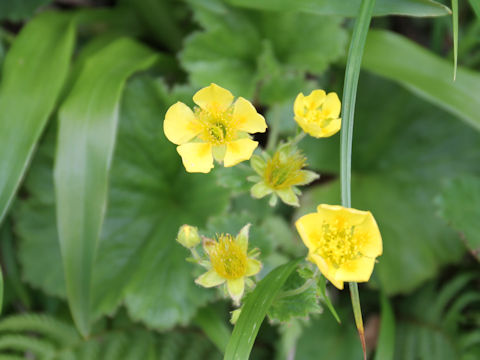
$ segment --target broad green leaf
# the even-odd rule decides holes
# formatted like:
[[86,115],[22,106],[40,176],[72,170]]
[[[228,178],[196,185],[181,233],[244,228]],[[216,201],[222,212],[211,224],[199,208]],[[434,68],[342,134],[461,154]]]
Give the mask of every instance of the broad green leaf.
[[[229,192],[216,184],[214,174],[187,174],[173,145],[163,135],[163,117],[168,107],[177,101],[191,102],[192,92],[187,93],[190,100],[186,98],[184,90],[170,94],[162,82],[144,76],[134,80],[126,87],[123,97],[116,145],[110,176],[108,206],[93,271],[92,304],[93,318],[112,313],[123,303],[127,309],[130,317],[157,329],[168,329],[178,324],[187,324],[195,314],[215,293],[194,284],[193,266],[185,261],[189,253],[174,240],[179,227],[184,223],[204,227],[209,218],[224,212],[228,203]],[[49,132],[36,157],[25,183],[25,190],[30,196],[19,201],[15,212],[16,230],[20,238],[19,256],[25,280],[50,294],[65,297],[65,286],[62,273],[61,260],[55,225],[55,215],[51,169],[53,149],[52,138],[53,132]]]
[[37,142],[53,109],[67,74],[74,43],[74,27],[69,17],[55,13],[45,13],[28,23],[15,40],[4,61],[0,91],[0,222],[2,221],[16,192],[34,151]]
[[224,353],[231,335],[231,331],[229,327],[225,321],[226,316],[222,317],[212,306],[206,306],[208,307],[201,308],[193,319],[193,324],[199,326],[203,331],[221,352]]
[[273,270],[264,278],[258,283],[255,289],[248,297],[242,307],[242,311],[237,321],[225,352],[224,360],[241,360],[248,359],[257,334],[268,310],[274,300],[279,293],[284,283],[295,269],[302,259],[296,259]]
[[480,91],[480,73],[461,67],[457,70],[456,80],[452,81],[452,66],[450,62],[439,57],[404,37],[388,31],[377,30],[370,33],[366,44],[364,57],[362,65],[367,70],[400,83],[415,93],[457,116],[478,130],[480,130],[480,102],[477,95]]
[[445,183],[440,195],[437,200],[437,204],[441,215],[454,229],[460,232],[462,239],[468,248],[475,257],[480,260],[480,234],[479,230],[480,208],[480,177],[460,177],[450,180]]
[[188,0],[193,8],[195,17],[205,30],[195,33],[186,40],[184,48],[180,55],[181,64],[186,69],[193,84],[199,87],[214,82],[232,91],[235,95],[253,98],[258,89],[260,100],[270,103],[287,99],[294,96],[306,86],[305,73],[320,74],[326,70],[329,64],[343,55],[348,33],[341,27],[341,18],[323,17],[309,14],[260,12],[232,8],[219,0]]
[[59,237],[69,303],[75,323],[84,336],[88,335],[90,326],[91,278],[96,251],[107,203],[107,187],[116,134],[121,93],[126,80],[132,73],[147,68],[157,59],[152,51],[127,38],[116,40],[87,60],[72,90],[59,110],[59,125],[54,174],[56,197],[57,219]]
[[[297,11],[325,15],[352,16],[356,16],[359,11],[361,0],[345,0],[341,1],[319,0],[298,0],[294,1],[286,0],[265,0],[261,1],[249,0],[226,0],[229,2],[238,6],[265,10],[288,11]],[[416,16],[420,17],[431,16],[442,16],[447,15],[451,12],[447,7],[436,1],[428,0],[378,0],[373,11],[373,16],[396,15]]]
[[377,347],[375,355],[375,360],[393,360],[394,356],[395,346],[395,316],[392,307],[388,298],[385,294],[381,294],[381,313],[380,332],[377,343]]
[[[434,199],[441,189],[442,179],[454,174],[480,174],[480,135],[450,115],[419,99],[391,83],[367,76],[359,81],[352,159],[352,204],[354,208],[372,211],[379,225],[384,245],[384,252],[375,268],[371,282],[379,284],[388,294],[408,292],[435,275],[441,266],[458,260],[464,251],[457,235],[435,214]],[[322,174],[323,167],[338,174],[333,162],[338,161],[338,137],[325,141],[307,140],[305,149],[310,165]],[[333,181],[305,192],[300,212],[295,217],[314,211],[318,203],[340,204],[338,181]]]
[[13,21],[18,21],[26,19],[32,16],[37,9],[48,4],[54,0],[6,0],[0,2],[0,20],[7,19]]

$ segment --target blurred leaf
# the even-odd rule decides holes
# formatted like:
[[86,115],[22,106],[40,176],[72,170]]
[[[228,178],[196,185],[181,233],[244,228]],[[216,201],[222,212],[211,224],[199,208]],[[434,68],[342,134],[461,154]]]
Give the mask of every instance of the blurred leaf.
[[[420,100],[395,85],[370,77],[360,80],[358,92],[352,160],[352,203],[355,208],[372,211],[379,225],[384,244],[384,252],[375,268],[371,282],[380,284],[388,294],[409,292],[426,280],[434,276],[442,265],[457,261],[464,252],[456,235],[435,214],[433,198],[440,192],[442,178],[471,173],[480,174],[480,135],[447,114]],[[306,152],[310,165],[321,172],[324,165],[331,170],[335,170],[333,163],[338,160],[338,139],[327,139],[327,141],[311,141],[312,146]],[[333,181],[306,192],[298,216],[313,211],[319,203],[340,204],[338,181]]]
[[224,360],[239,360],[248,359],[256,337],[266,314],[269,308],[281,289],[284,283],[295,269],[302,259],[296,259],[278,267],[270,272],[268,275],[257,284],[255,289],[248,297],[242,307],[242,311],[231,336],[226,350]]
[[347,37],[346,32],[341,26],[341,19],[307,14],[260,12],[235,9],[218,0],[188,0],[194,10],[196,19],[206,31],[193,33],[187,40],[184,49],[180,55],[181,63],[188,72],[193,83],[198,87],[214,82],[231,90],[235,95],[253,98],[259,86],[261,100],[268,102],[285,100],[294,96],[305,86],[305,73],[321,74],[329,65],[343,54]]
[[[258,9],[282,11],[297,11],[325,15],[352,16],[357,16],[360,6],[361,0],[346,0],[340,1],[318,0],[299,0],[295,1],[285,0],[265,0],[261,1],[249,0],[226,0],[229,2],[238,6]],[[447,15],[451,12],[447,7],[436,1],[426,0],[378,0],[373,11],[373,16],[396,15],[416,16],[420,17],[427,16],[440,16]]]
[[[110,177],[108,207],[93,271],[92,306],[95,318],[101,315],[113,313],[120,304],[124,302],[131,318],[158,329],[168,329],[179,323],[186,324],[201,306],[211,298],[213,293],[194,285],[191,265],[184,260],[189,253],[174,240],[180,225],[186,223],[202,227],[210,216],[218,215],[227,208],[229,193],[215,184],[215,174],[187,174],[173,145],[164,136],[162,119],[169,105],[180,99],[177,95],[168,93],[162,83],[143,76],[130,83],[123,96],[117,140]],[[51,142],[46,141],[39,150],[40,155],[33,165],[26,182],[26,189],[31,196],[20,201],[15,215],[17,231],[21,239],[20,256],[25,279],[35,286],[40,287],[49,293],[64,296],[65,292],[55,225],[51,172]]]
[[72,90],[59,110],[59,125],[54,174],[58,230],[69,304],[75,323],[82,335],[87,336],[90,330],[91,283],[93,265],[106,207],[108,179],[114,148],[121,95],[126,79],[133,73],[151,66],[156,59],[155,54],[147,48],[126,37],[115,41],[88,59]]
[[382,293],[380,301],[381,303],[381,315],[380,332],[377,343],[377,347],[375,355],[375,360],[393,360],[394,356],[395,346],[395,316],[392,307],[388,298],[385,294]]
[[479,18],[480,20],[480,0],[469,0],[469,2],[475,13],[478,19]]
[[480,214],[480,177],[459,177],[446,182],[438,199],[438,206],[442,217],[456,230],[460,232],[463,239],[473,255],[480,260],[480,234],[479,230]]
[[454,70],[453,79],[455,82],[456,78],[457,69],[458,53],[458,16],[459,18],[458,11],[458,0],[451,0],[452,12],[452,20],[453,44]]
[[[293,272],[282,287],[282,291],[274,300],[267,312],[269,319],[273,321],[286,323],[296,318],[308,318],[310,314],[320,313],[322,309],[318,301],[317,292],[315,282],[301,277],[297,272]],[[297,289],[302,288],[307,284],[307,288],[303,291],[294,295],[293,292]]]
[[225,322],[225,317],[221,317],[217,311],[213,308],[214,304],[213,306],[208,306],[200,309],[194,318],[193,323],[200,327],[209,338],[222,353],[224,353],[231,335],[231,331],[229,327]]
[[480,91],[480,73],[464,68],[458,67],[456,80],[452,81],[452,68],[450,63],[404,37],[387,31],[371,31],[368,36],[362,65],[366,69],[374,73],[398,82],[415,93],[442,108],[454,114],[476,129],[480,131],[480,102],[477,95]]
[[[332,316],[322,316],[318,319],[312,320],[304,329],[297,344],[296,359],[307,360],[316,360],[325,356],[328,360],[362,359],[362,351],[359,345],[358,335],[353,321],[347,321],[339,325]],[[352,317],[351,312],[347,307],[338,308],[340,316],[344,319]]]
[[3,273],[0,267],[0,314],[1,314],[3,306],[3,290],[4,286],[3,279]]
[[45,13],[28,23],[15,40],[7,55],[3,65],[2,80],[0,94],[0,223],[4,217],[28,165],[37,142],[53,109],[67,74],[74,43],[74,29],[71,20],[62,14],[52,13]]
[[7,0],[0,2],[0,20],[7,19],[11,21],[18,21],[26,19],[32,16],[37,9],[48,4],[54,0]]

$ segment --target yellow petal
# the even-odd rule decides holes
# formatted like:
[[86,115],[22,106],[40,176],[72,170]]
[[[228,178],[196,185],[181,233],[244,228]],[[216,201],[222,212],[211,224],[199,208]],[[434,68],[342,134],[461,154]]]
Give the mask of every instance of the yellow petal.
[[247,268],[245,276],[251,276],[255,275],[260,272],[262,265],[263,264],[259,261],[255,259],[248,259],[247,262]]
[[315,252],[319,245],[321,238],[321,231],[322,217],[317,213],[311,213],[301,217],[296,221],[295,225],[300,236],[305,245],[311,252]]
[[199,106],[203,109],[211,111],[218,112],[225,111],[232,103],[234,97],[231,92],[213,83],[212,84],[199,90],[193,97],[193,101]]
[[221,277],[212,269],[203,274],[196,279],[195,282],[196,283],[202,286],[207,288],[216,286],[222,284],[226,280]]
[[311,110],[316,109],[323,105],[326,99],[326,92],[323,90],[318,90],[320,89],[316,90],[313,90],[305,99],[306,106]]
[[224,161],[224,167],[230,167],[250,158],[259,143],[248,138],[243,138],[245,139],[241,139],[227,143],[226,151]]
[[344,284],[342,280],[338,280],[338,279],[334,277],[334,273],[325,261],[320,255],[313,253],[309,253],[308,258],[308,260],[316,264],[322,274],[336,287],[341,290],[344,288]]
[[242,297],[244,292],[245,282],[243,276],[242,278],[231,280],[227,280],[227,286],[228,292],[231,297],[235,302],[235,303],[239,303],[239,302]]
[[372,214],[369,211],[363,223],[355,227],[355,235],[359,238],[360,246],[360,252],[364,255],[369,257],[374,258],[381,255],[383,250],[381,234],[377,224]]
[[250,133],[265,132],[267,127],[264,117],[258,113],[252,104],[247,100],[240,96],[236,101],[234,105],[233,114],[234,127],[238,130],[243,131]]
[[303,93],[299,93],[296,98],[294,104],[294,113],[295,117],[303,117],[305,112],[305,97]]
[[330,120],[329,124],[321,129],[321,135],[316,137],[329,137],[337,133],[341,128],[341,118],[338,118]]
[[340,114],[341,107],[341,103],[339,99],[337,94],[335,92],[331,92],[326,96],[324,104],[322,109],[324,114],[329,118],[338,118]]
[[351,208],[346,208],[339,205],[320,204],[317,208],[317,212],[321,215],[323,221],[332,222],[340,218],[347,222],[348,222],[349,226],[356,226],[364,223],[369,215],[369,211],[363,211]]
[[207,143],[188,143],[178,146],[177,149],[178,153],[181,155],[183,163],[187,172],[193,172],[208,173],[213,167],[213,161],[212,148],[211,144]]
[[165,119],[163,124],[164,132],[168,140],[175,144],[179,145],[188,142],[202,131],[202,124],[196,119],[194,114],[188,106],[181,102],[177,102],[170,107],[165,115]]
[[336,271],[335,275],[335,279],[339,281],[352,282],[365,282],[369,280],[371,275],[373,271],[375,260],[371,258],[363,257],[358,259],[348,262],[344,264]]

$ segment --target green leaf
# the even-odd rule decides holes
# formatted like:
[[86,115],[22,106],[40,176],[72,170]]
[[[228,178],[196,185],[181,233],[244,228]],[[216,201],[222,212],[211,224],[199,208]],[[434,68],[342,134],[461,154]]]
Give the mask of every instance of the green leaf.
[[187,71],[194,85],[199,87],[214,82],[232,91],[235,95],[251,98],[255,95],[258,86],[260,99],[268,103],[292,98],[307,84],[305,77],[306,73],[320,74],[326,70],[329,64],[343,55],[347,34],[341,26],[341,19],[307,14],[284,13],[258,12],[236,9],[218,0],[189,0],[194,10],[196,18],[206,31],[195,33],[186,40],[184,49],[179,56],[182,64]]
[[377,30],[370,33],[366,44],[364,57],[362,65],[366,70],[398,82],[415,93],[457,116],[478,130],[480,130],[480,103],[477,96],[480,92],[480,74],[469,69],[458,67],[456,80],[452,81],[451,74],[452,70],[451,65],[447,60],[442,59],[406,38],[388,31]]
[[4,285],[3,280],[3,274],[1,268],[0,269],[0,315],[2,311],[3,301],[3,289]]
[[231,335],[231,331],[225,322],[225,319],[220,316],[218,312],[212,306],[208,306],[200,309],[194,318],[193,323],[199,326],[220,351],[224,353]]
[[14,42],[7,55],[3,65],[2,80],[0,94],[0,223],[4,217],[33,154],[35,146],[55,105],[66,77],[74,44],[74,27],[69,17],[55,13],[45,13],[31,21],[23,29]]
[[[189,253],[175,241],[179,226],[186,223],[203,228],[209,218],[225,211],[228,203],[229,192],[215,184],[215,174],[187,174],[173,145],[164,137],[162,119],[169,106],[179,100],[186,101],[183,94],[168,92],[162,82],[143,76],[132,81],[125,89],[122,102],[116,146],[110,176],[108,206],[93,271],[92,304],[93,318],[112,313],[123,303],[132,319],[146,323],[151,328],[168,329],[178,324],[186,324],[195,314],[214,294],[207,289],[203,289],[194,284],[191,265],[184,260]],[[65,287],[62,273],[60,252],[55,226],[55,214],[51,173],[53,145],[51,141],[54,133],[49,132],[27,177],[25,190],[30,196],[19,200],[15,213],[16,231],[20,238],[19,255],[24,277],[31,284],[57,296],[65,297]]]
[[480,216],[480,177],[468,177],[464,176],[451,179],[444,184],[441,194],[437,200],[437,205],[441,215],[454,229],[460,232],[462,239],[468,248],[475,257],[480,261],[480,235],[478,227]]
[[248,359],[254,342],[264,318],[269,308],[285,282],[298,265],[303,259],[296,259],[273,270],[264,278],[258,283],[254,291],[250,294],[242,307],[242,311],[233,331],[226,350],[224,360],[239,360]]
[[458,53],[458,16],[459,18],[458,11],[458,0],[451,0],[452,8],[452,18],[453,40],[453,45],[454,49],[453,53],[454,59],[454,70],[453,79],[455,82],[456,78],[457,69]]
[[[358,209],[370,210],[376,218],[382,235],[384,252],[375,268],[371,282],[381,286],[388,294],[409,292],[426,280],[436,275],[441,266],[457,261],[464,252],[456,234],[435,214],[434,198],[440,192],[442,179],[451,177],[451,174],[480,174],[479,134],[450,115],[419,99],[391,83],[372,77],[365,77],[360,80],[355,118],[356,124],[352,165],[352,206]],[[301,209],[295,217],[314,211],[319,203],[340,204],[339,181],[333,181],[304,192]],[[310,164],[321,173],[324,166],[338,173],[331,162],[337,160],[338,138],[324,142],[312,141],[312,150],[305,151]]]
[[0,1],[0,20],[7,19],[13,21],[18,21],[26,19],[32,16],[37,9],[48,4],[54,0],[15,0],[13,1]]
[[69,303],[75,323],[84,336],[88,335],[90,327],[90,317],[91,281],[93,265],[106,207],[108,178],[115,142],[121,93],[126,80],[132,73],[149,67],[157,59],[152,51],[127,38],[123,38],[115,41],[94,55],[87,61],[72,90],[59,110],[59,125],[54,174],[55,183],[58,230]]
[[480,20],[480,0],[469,0],[469,2],[475,13],[478,19],[479,18]]
[[[285,11],[297,11],[325,15],[350,16],[352,17],[357,15],[359,11],[361,0],[345,0],[341,1],[317,0],[299,0],[295,1],[285,0],[265,0],[261,1],[249,0],[229,0],[227,1],[237,6],[266,10]],[[416,16],[420,17],[431,16],[442,16],[450,14],[450,10],[445,6],[438,2],[429,0],[378,0],[373,11],[373,16],[396,15]]]
[[380,332],[377,343],[377,347],[375,355],[375,360],[394,360],[395,342],[395,316],[392,307],[388,298],[385,294],[382,293],[380,301],[381,303],[381,313]]
[[[320,313],[322,310],[318,301],[317,292],[314,281],[303,279],[297,272],[293,272],[289,277],[282,288],[282,291],[273,302],[267,312],[269,319],[278,322],[288,322],[296,318],[308,318],[310,314]],[[310,285],[305,290],[297,294],[292,294],[295,290],[303,287],[307,281]]]

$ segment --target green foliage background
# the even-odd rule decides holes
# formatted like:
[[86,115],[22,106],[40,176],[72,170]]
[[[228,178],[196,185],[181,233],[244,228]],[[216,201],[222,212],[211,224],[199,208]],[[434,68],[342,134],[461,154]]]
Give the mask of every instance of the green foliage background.
[[[263,281],[247,298],[246,313],[268,314],[253,345],[252,359],[317,359],[320,353],[329,359],[356,359],[362,356],[346,291],[340,292],[327,284],[328,300],[315,286],[293,298],[271,298],[273,306],[257,306],[264,294],[292,290],[305,282],[300,271],[280,266],[307,253],[292,225],[299,216],[314,210],[318,203],[340,204],[339,169],[339,135],[326,139],[306,138],[301,144],[310,168],[322,177],[304,190],[299,209],[268,207],[268,201],[249,197],[248,165],[225,169],[217,166],[210,174],[186,174],[176,150],[163,134],[163,118],[169,106],[179,100],[193,106],[191,99],[196,90],[213,82],[251,100],[268,121],[268,134],[257,138],[264,147],[275,138],[285,139],[296,132],[292,107],[296,94],[318,88],[342,93],[348,43],[361,1],[140,0],[96,1],[10,0],[0,3],[0,258],[3,277],[3,310],[0,319],[0,359],[44,358],[57,359],[219,359],[240,344],[230,343],[229,304],[215,290],[199,288],[193,281],[198,269],[184,260],[189,254],[174,240],[180,224],[197,225],[205,235],[226,232],[235,234],[247,223],[252,223],[250,243],[261,250],[264,267],[258,278],[283,270],[282,289]],[[384,249],[370,282],[360,286],[369,355],[372,359],[478,359],[480,355],[480,289],[478,265],[480,246],[480,27],[478,0],[461,3],[457,79],[453,81],[452,41],[450,4],[423,0],[376,0],[373,24],[367,39],[357,95],[352,162],[352,206],[373,212],[383,235]],[[246,337],[249,324],[242,320],[234,332]],[[339,325],[328,309],[330,299],[342,319]]]

